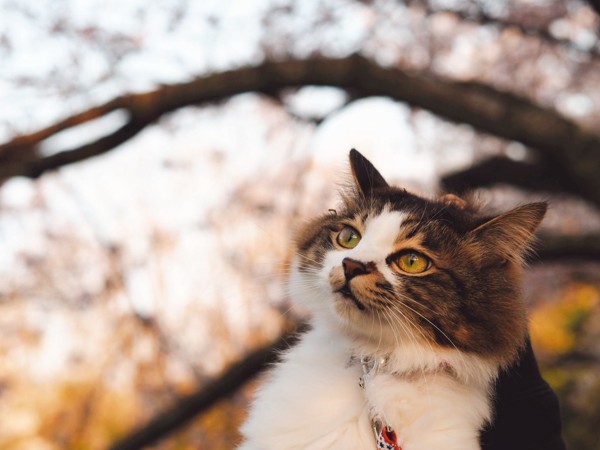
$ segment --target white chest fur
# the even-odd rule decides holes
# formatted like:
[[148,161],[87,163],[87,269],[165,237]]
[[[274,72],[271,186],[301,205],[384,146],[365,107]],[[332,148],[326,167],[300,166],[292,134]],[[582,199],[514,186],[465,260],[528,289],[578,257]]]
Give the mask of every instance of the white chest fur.
[[[305,335],[301,343],[285,356],[284,361],[276,367],[259,393],[242,431],[246,439],[240,450],[290,450],[295,449],[326,450],[374,450],[376,446],[371,427],[371,418],[377,413],[396,431],[402,450],[479,450],[479,430],[490,416],[488,388],[493,378],[493,371],[483,370],[481,375],[471,377],[471,383],[462,381],[441,371],[427,373],[417,376],[403,377],[386,370],[368,378],[363,390],[357,383],[363,372],[359,364],[348,364],[351,351],[347,344],[323,327],[316,327]],[[393,367],[398,365],[401,354],[396,354],[390,361]],[[462,360],[462,365],[479,364]],[[410,350],[405,357],[412,359]]]

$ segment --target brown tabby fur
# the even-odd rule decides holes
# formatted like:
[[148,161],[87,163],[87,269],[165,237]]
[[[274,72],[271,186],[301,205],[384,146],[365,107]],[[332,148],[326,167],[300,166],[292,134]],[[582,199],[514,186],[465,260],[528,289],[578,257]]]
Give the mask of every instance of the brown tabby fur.
[[[376,270],[353,284],[365,307],[359,313],[375,317],[374,310],[393,307],[407,297],[411,298],[410,308],[402,309],[409,321],[427,343],[439,347],[455,347],[463,352],[472,353],[504,363],[511,361],[524,343],[527,331],[526,313],[520,290],[522,266],[533,236],[547,209],[546,203],[533,203],[521,206],[498,216],[490,216],[481,212],[476,204],[453,195],[430,200],[389,185],[367,159],[353,149],[350,158],[355,185],[343,194],[343,203],[337,211],[331,211],[307,224],[297,238],[301,270],[307,271],[320,267],[325,253],[336,246],[335,235],[347,224],[362,232],[366,219],[387,210],[399,211],[407,215],[399,230],[394,249],[386,260],[391,262],[398,251],[409,249],[418,251],[430,258],[433,263],[432,269],[423,274],[412,275],[396,272],[397,282],[392,285]],[[330,273],[331,287],[341,287],[345,281],[341,268]]]

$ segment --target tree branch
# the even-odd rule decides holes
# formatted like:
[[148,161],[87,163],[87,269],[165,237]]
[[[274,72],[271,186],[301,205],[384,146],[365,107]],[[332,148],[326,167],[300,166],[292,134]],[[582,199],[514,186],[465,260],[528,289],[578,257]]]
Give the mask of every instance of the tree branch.
[[269,92],[287,87],[310,85],[336,86],[353,92],[360,96],[387,96],[428,110],[452,121],[468,123],[482,131],[538,149],[553,166],[561,171],[580,196],[600,206],[600,137],[568,120],[555,111],[540,107],[528,100],[478,83],[441,80],[426,73],[410,73],[397,68],[382,67],[358,54],[340,59],[333,59],[317,57],[305,60],[269,61],[254,67],[246,67],[200,77],[186,83],[167,85],[145,94],[135,94],[119,97],[90,111],[125,109],[131,118],[124,127],[111,135],[91,143],[46,157],[41,156],[34,149],[41,141],[72,122],[84,121],[87,113],[82,113],[39,132],[19,138],[0,146],[0,162],[5,162],[0,169],[0,180],[17,175],[36,177],[45,172],[107,151],[125,141],[162,115],[184,106],[221,100],[243,92]]
[[139,450],[156,442],[188,423],[199,414],[207,410],[218,401],[228,397],[244,384],[277,360],[282,351],[286,350],[298,340],[298,334],[306,330],[306,325],[299,325],[296,329],[285,333],[272,344],[252,352],[241,361],[230,368],[218,378],[204,386],[196,392],[179,400],[175,405],[161,412],[148,422],[122,439],[114,443],[109,450]]
[[460,194],[478,187],[487,187],[503,183],[508,184],[528,190],[554,192],[562,192],[578,194],[577,189],[573,184],[551,165],[547,164],[543,159],[536,162],[522,161],[515,161],[503,156],[495,156],[473,165],[461,171],[444,175],[441,179],[441,183],[445,190]]
[[545,262],[555,260],[559,260],[572,259],[600,261],[600,234],[592,234],[572,236],[565,235],[543,234],[540,237],[539,247],[536,253],[536,259]]

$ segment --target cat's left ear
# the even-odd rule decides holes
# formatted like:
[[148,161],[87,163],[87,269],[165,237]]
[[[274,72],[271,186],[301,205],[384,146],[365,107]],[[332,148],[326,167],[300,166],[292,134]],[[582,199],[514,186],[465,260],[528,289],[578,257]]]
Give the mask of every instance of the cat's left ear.
[[534,235],[546,212],[548,206],[546,202],[538,202],[520,206],[485,222],[470,232],[472,237],[481,247],[480,251],[483,261],[493,265],[495,262],[510,261],[521,264],[528,251],[530,250]]
[[378,170],[374,167],[372,163],[356,150],[352,149],[349,154],[349,158],[352,172],[355,182],[362,193],[366,197],[370,196],[375,189],[390,187]]

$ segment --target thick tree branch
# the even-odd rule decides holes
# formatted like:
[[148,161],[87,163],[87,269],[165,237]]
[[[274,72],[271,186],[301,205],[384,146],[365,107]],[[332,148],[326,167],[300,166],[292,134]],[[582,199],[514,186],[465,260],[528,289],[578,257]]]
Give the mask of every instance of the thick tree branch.
[[569,179],[564,177],[562,172],[557,170],[542,159],[536,162],[522,161],[515,161],[503,156],[496,156],[475,164],[461,171],[444,175],[441,179],[441,183],[445,190],[460,194],[478,187],[488,187],[498,184],[510,184],[527,190],[553,192],[561,192],[578,194],[577,187],[573,185]]
[[[579,195],[600,206],[600,137],[563,117],[555,111],[540,107],[528,100],[476,83],[453,82],[437,79],[426,73],[409,73],[400,69],[383,67],[359,55],[354,55],[341,59],[316,58],[275,62],[271,61],[252,67],[246,67],[196,78],[190,82],[163,86],[151,92],[124,96],[92,109],[92,111],[123,109],[129,113],[130,121],[120,130],[95,142],[47,157],[39,156],[34,147],[66,124],[78,121],[71,118],[45,130],[15,140],[0,147],[0,180],[17,175],[35,177],[49,170],[105,152],[134,135],[146,125],[164,114],[185,106],[221,100],[243,92],[270,92],[287,87],[310,85],[329,85],[346,89],[360,96],[387,96],[427,110],[453,121],[468,123],[482,131],[538,149],[547,161],[560,170]],[[75,116],[82,122],[86,113]]]
[[592,234],[572,236],[564,236],[558,235],[544,234],[540,236],[540,240],[536,254],[536,259],[542,262],[557,260],[585,260],[600,261],[600,234]]
[[147,423],[112,445],[109,450],[139,450],[153,444],[186,424],[198,415],[208,409],[218,401],[227,398],[244,384],[277,360],[281,352],[287,349],[297,341],[297,335],[307,328],[301,324],[298,328],[285,333],[272,344],[251,353],[241,361],[230,368],[220,377],[209,383],[196,392],[179,400],[175,405],[161,412]]

